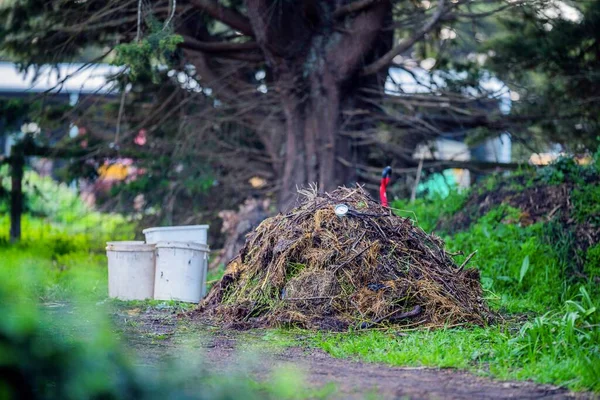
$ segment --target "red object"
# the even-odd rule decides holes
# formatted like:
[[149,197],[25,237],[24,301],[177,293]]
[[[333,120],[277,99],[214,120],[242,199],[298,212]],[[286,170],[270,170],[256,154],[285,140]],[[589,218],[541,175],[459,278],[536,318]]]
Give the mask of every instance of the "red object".
[[389,166],[384,169],[382,173],[382,177],[380,183],[380,188],[379,192],[380,196],[380,200],[381,204],[385,207],[388,207],[389,205],[387,198],[387,195],[386,190],[391,178],[391,174],[392,170],[390,166]]

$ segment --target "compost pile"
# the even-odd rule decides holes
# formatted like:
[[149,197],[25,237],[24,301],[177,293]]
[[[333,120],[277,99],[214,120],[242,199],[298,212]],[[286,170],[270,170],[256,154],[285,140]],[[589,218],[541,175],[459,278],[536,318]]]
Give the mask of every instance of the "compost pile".
[[[222,279],[214,285],[199,309],[202,314],[214,317],[234,327],[294,325],[309,328],[340,330],[353,326],[357,328],[373,328],[392,324],[406,326],[444,326],[462,324],[486,324],[494,317],[483,301],[478,270],[458,266],[444,249],[443,240],[416,227],[410,219],[396,216],[372,199],[361,187],[337,189],[331,193],[319,193],[314,189],[300,191],[301,205],[287,214],[281,214],[265,220],[250,234],[238,256],[229,263]],[[341,217],[336,215],[334,209],[339,203],[349,206],[348,215]]]

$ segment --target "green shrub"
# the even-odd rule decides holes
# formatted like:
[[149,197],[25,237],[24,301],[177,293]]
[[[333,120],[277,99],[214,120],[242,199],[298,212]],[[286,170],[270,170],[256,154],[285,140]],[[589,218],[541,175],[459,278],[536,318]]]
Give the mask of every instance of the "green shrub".
[[519,210],[506,206],[502,206],[490,211],[467,230],[446,238],[449,249],[453,251],[462,251],[467,254],[477,251],[470,264],[481,270],[481,280],[484,288],[496,294],[500,304],[506,311],[513,312],[535,311],[542,312],[548,307],[560,304],[568,294],[564,286],[564,265],[560,263],[554,249],[542,240],[545,228],[541,223],[523,227],[505,221],[518,220]]
[[589,165],[581,165],[572,157],[561,156],[549,165],[539,169],[537,172],[537,177],[541,182],[552,185],[556,185],[566,182],[571,182],[580,185],[582,185],[598,179],[599,170],[594,158]]
[[571,194],[571,198],[573,206],[573,216],[578,223],[588,222],[600,228],[600,184],[595,184],[593,185],[586,185],[583,187],[574,189]]
[[[43,177],[31,170],[26,170],[23,179],[23,192],[25,199],[25,210],[35,215],[42,216],[48,216],[60,220],[75,220],[74,216],[82,215],[92,210],[83,202],[76,192],[69,188],[66,184],[57,182],[50,177]],[[0,167],[0,185],[9,191],[11,186],[10,174],[8,166]],[[0,202],[0,210],[7,211],[9,206],[8,201]]]
[[[98,213],[85,204],[79,195],[65,184],[56,182],[51,177],[41,177],[35,171],[25,170],[23,185],[25,213],[22,217],[22,242],[34,242],[47,241],[48,245],[56,248],[57,255],[92,247],[96,251],[103,251],[106,240],[130,240],[135,238],[135,223],[118,214]],[[0,243],[7,243],[10,223],[8,197],[4,196],[0,200]],[[10,179],[8,168],[5,166],[0,169],[0,186],[6,191],[10,190]]]
[[586,255],[586,260],[584,270],[585,272],[591,279],[600,278],[600,243],[587,249]]

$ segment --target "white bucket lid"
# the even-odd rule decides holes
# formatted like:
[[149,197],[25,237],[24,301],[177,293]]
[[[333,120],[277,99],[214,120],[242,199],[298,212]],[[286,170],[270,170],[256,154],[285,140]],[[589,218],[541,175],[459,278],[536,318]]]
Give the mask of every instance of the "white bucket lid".
[[209,226],[210,225],[187,225],[183,226],[179,226],[157,227],[153,227],[144,229],[142,232],[144,234],[157,231],[169,231],[192,230],[197,230],[199,229],[204,230],[208,230]]
[[109,251],[139,252],[154,251],[154,244],[147,244],[143,241],[111,241],[107,243],[106,250]]
[[186,249],[200,251],[205,252],[209,252],[209,247],[207,244],[203,244],[195,242],[191,242],[169,241],[161,241],[155,244],[156,248],[173,248]]

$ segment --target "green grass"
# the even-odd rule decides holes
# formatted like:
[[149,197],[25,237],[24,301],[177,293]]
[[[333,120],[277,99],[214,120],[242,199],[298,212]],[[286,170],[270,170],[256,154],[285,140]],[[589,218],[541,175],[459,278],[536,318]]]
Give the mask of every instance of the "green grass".
[[28,291],[15,290],[15,292],[34,297],[40,302],[58,302],[70,300],[74,298],[99,301],[107,297],[107,274],[106,259],[104,255],[78,251],[65,254],[57,254],[47,247],[41,246],[26,247],[22,246],[12,246],[8,247],[0,247],[0,277],[14,283],[16,278],[22,279],[23,275],[27,275],[28,279],[23,284],[29,285]]
[[[459,264],[471,253],[477,251],[468,266],[480,269],[482,283],[488,303],[507,320],[489,327],[470,327],[404,332],[387,331],[351,332],[336,334],[316,334],[310,342],[336,357],[347,357],[370,362],[380,362],[400,366],[450,367],[464,369],[483,375],[504,379],[533,380],[537,382],[562,385],[571,389],[600,391],[600,247],[592,246],[585,255],[585,278],[573,273],[569,233],[559,226],[544,222],[522,227],[518,223],[520,211],[502,204],[475,221],[467,230],[451,235],[440,233],[450,251],[463,251],[464,255],[455,258]],[[580,167],[562,159],[557,166],[543,170],[533,178],[522,172],[513,180],[517,182],[556,184],[568,179],[579,183],[573,194],[576,219],[598,224],[597,215],[597,184],[585,184],[594,181],[593,174],[598,174],[595,165]],[[462,207],[469,193],[451,193],[447,198],[421,199],[412,204],[397,200],[393,205],[397,214],[411,218],[427,231],[433,231],[441,218],[450,216]],[[492,190],[501,182],[511,185],[511,181],[501,181],[499,177],[493,177],[475,190]]]
[[[490,296],[492,305],[504,312],[514,313],[531,312],[540,313],[559,305],[574,294],[574,288],[564,283],[567,275],[565,265],[561,263],[558,252],[542,239],[546,228],[542,223],[523,227],[503,221],[518,220],[519,211],[510,207],[502,206],[491,211],[471,226],[469,230],[445,237],[448,248],[453,251],[460,250],[467,254],[477,251],[470,263],[481,271],[482,288],[494,294]],[[456,257],[460,264],[464,257]]]
[[467,198],[466,193],[459,193],[453,190],[445,197],[437,196],[427,199],[419,198],[413,203],[401,200],[393,201],[392,206],[394,211],[397,215],[413,219],[421,228],[428,232],[434,231],[441,216],[446,216],[451,215],[460,210],[464,204]]
[[[46,222],[28,216],[23,242],[10,245],[6,243],[0,245],[0,368],[8,374],[26,376],[26,386],[42,397],[52,399],[103,398],[130,398],[153,399],[163,398],[218,399],[244,398],[253,399],[276,399],[329,398],[337,389],[331,384],[320,388],[309,388],[301,374],[291,366],[279,369],[265,382],[254,381],[243,368],[251,368],[252,364],[238,366],[239,373],[231,376],[223,376],[204,370],[195,353],[183,363],[153,365],[153,369],[135,367],[134,361],[123,347],[122,336],[112,323],[108,314],[125,310],[167,309],[171,312],[189,311],[197,305],[172,301],[129,301],[107,300],[107,261],[101,246],[94,247],[94,238],[80,232],[73,233],[51,226],[44,233],[37,229]],[[252,348],[269,349],[290,345],[291,341],[284,333],[267,332],[265,339],[255,338]],[[138,332],[150,346],[161,346],[172,337],[170,333],[142,332]],[[18,398],[27,396],[16,391],[4,374],[0,379],[0,398]],[[134,334],[141,328],[138,321],[132,320],[124,324]],[[187,329],[184,323],[180,328]]]
[[[112,240],[132,240],[135,236],[135,224],[118,215],[99,213],[91,210],[65,187],[47,182],[47,178],[40,178],[30,172],[28,184],[34,186],[36,190],[30,189],[29,203],[34,204],[38,214],[42,216],[23,215],[21,220],[22,238],[17,244],[10,243],[8,237],[10,222],[9,216],[5,214],[0,216],[0,275],[9,281],[24,272],[29,276],[30,290],[20,291],[43,302],[58,302],[73,299],[96,301],[106,298],[107,288],[107,262],[105,254],[106,242]],[[58,199],[56,205],[44,205],[43,199],[35,195],[41,188],[46,189]]]
[[314,336],[312,343],[335,357],[355,359],[370,362],[381,362],[397,366],[422,366],[466,369],[477,374],[503,379],[532,380],[540,383],[559,384],[574,390],[589,390],[600,391],[600,346],[599,313],[589,297],[580,296],[574,300],[566,303],[561,310],[543,315],[523,324],[509,323],[486,327],[459,328],[416,331],[412,332],[374,331],[333,334],[321,333]]
[[[260,340],[274,348],[304,343],[321,348],[334,356],[401,366],[422,366],[460,368],[482,375],[505,379],[529,380],[566,386],[572,390],[600,390],[600,244],[589,248],[585,255],[585,277],[573,275],[570,264],[568,232],[549,224],[517,225],[519,210],[501,205],[477,220],[468,230],[450,235],[441,233],[451,251],[462,250],[466,255],[455,258],[459,264],[469,253],[478,250],[468,265],[479,268],[486,297],[491,307],[503,315],[507,321],[486,327],[469,327],[400,332],[390,331],[352,331],[338,334],[283,330],[267,331]],[[131,238],[133,229],[119,216],[92,215],[66,223],[51,217],[25,217],[23,223],[23,242],[14,246],[0,239],[0,284],[21,304],[30,304],[75,301],[90,305],[106,299],[107,274],[104,241]],[[452,215],[464,205],[466,194],[451,193],[446,199],[418,200],[413,204],[394,202],[397,213],[414,219],[427,231],[432,231],[441,217]],[[172,302],[147,301],[122,303],[113,301],[115,307],[139,308],[154,307],[184,311],[195,306]],[[577,218],[582,219],[597,209],[597,204],[585,196],[589,189],[580,185],[575,194]],[[291,383],[287,382],[280,387],[256,384],[254,389],[276,397],[296,398],[301,392],[286,392]],[[539,177],[553,184],[578,171],[569,165],[568,173],[548,172]],[[22,317],[4,319],[14,327],[32,325],[27,309],[23,305]],[[331,389],[327,387],[304,395],[326,397]],[[8,219],[0,216],[0,232],[8,232]],[[222,268],[210,275],[209,280],[219,279]],[[160,342],[167,339],[158,334],[153,340]],[[278,381],[285,382],[288,378],[284,376]],[[100,219],[105,225],[95,224]]]

